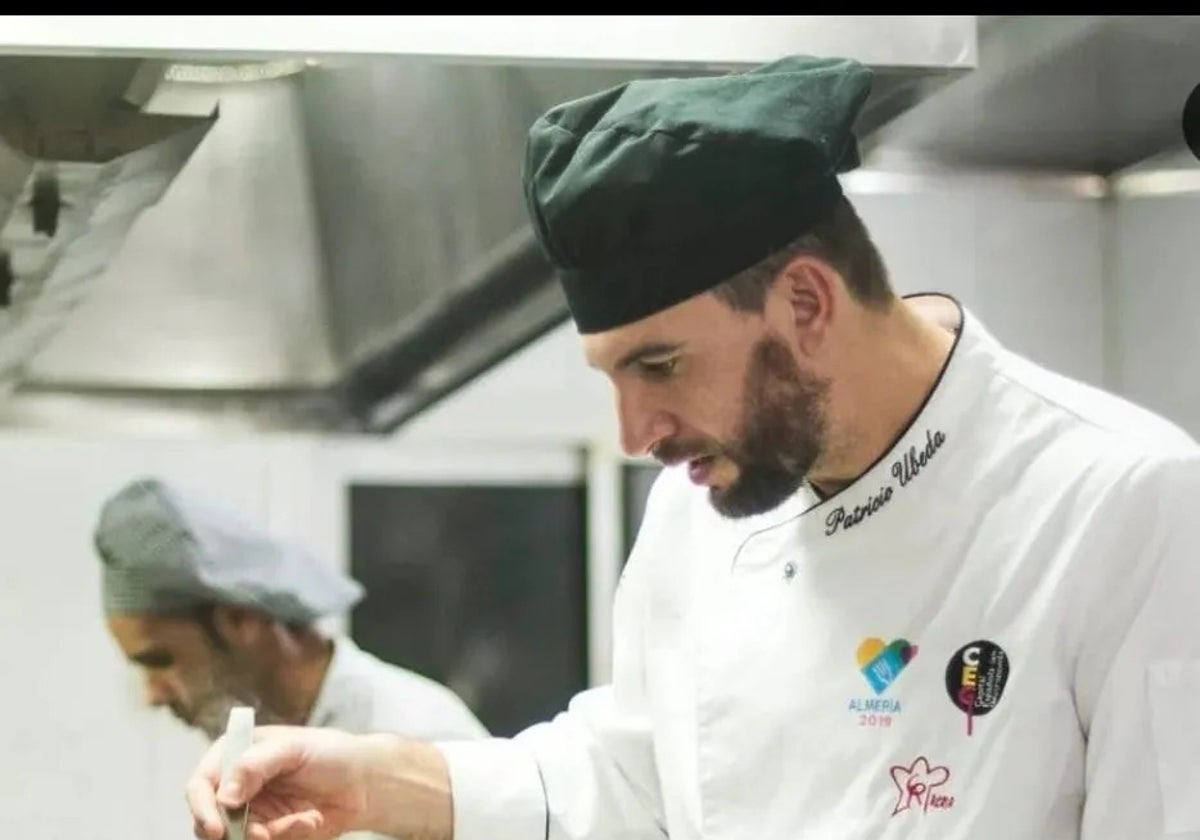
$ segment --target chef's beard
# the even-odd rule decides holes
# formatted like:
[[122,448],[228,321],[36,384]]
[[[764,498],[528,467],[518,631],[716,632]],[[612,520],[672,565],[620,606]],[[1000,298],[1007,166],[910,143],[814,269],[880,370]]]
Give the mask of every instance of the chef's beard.
[[775,508],[800,488],[825,446],[825,407],[829,386],[827,381],[801,370],[786,346],[778,339],[768,336],[757,342],[747,366],[744,389],[744,411],[740,431],[735,441],[702,443],[674,440],[665,441],[654,449],[654,456],[665,463],[677,463],[706,455],[720,455],[732,461],[738,468],[737,478],[729,486],[709,488],[709,501],[718,513],[731,519],[761,514]]
[[194,692],[190,709],[174,702],[170,706],[172,714],[185,724],[201,731],[211,742],[220,737],[226,729],[230,712],[234,707],[245,706],[255,709],[255,725],[266,725],[284,722],[265,705],[260,695],[230,670],[218,670],[205,688]]

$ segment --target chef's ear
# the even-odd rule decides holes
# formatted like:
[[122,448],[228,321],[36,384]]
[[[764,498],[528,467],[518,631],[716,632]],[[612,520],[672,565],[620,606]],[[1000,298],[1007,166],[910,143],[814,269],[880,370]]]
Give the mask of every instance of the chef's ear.
[[828,262],[809,254],[795,256],[785,267],[782,272],[785,290],[798,346],[807,355],[813,356],[818,354],[828,334],[835,312],[837,301],[836,290],[841,277]]
[[240,606],[227,604],[215,604],[212,610],[212,620],[213,630],[226,647],[243,647],[255,644],[267,630],[269,621],[258,612]]

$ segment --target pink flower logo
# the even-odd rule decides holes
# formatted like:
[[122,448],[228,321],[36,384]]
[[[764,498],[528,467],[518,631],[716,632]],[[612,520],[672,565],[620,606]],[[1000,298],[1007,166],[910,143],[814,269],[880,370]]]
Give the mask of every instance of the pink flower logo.
[[890,770],[890,775],[898,790],[897,800],[892,816],[914,808],[926,813],[930,809],[943,809],[951,807],[954,801],[953,797],[934,792],[950,779],[950,770],[943,766],[932,766],[926,757],[920,756],[907,767],[901,765],[893,766]]

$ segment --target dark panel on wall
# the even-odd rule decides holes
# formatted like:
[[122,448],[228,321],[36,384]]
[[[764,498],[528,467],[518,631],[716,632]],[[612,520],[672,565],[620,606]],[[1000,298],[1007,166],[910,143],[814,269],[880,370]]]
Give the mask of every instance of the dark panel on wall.
[[661,470],[661,466],[654,463],[626,463],[622,469],[624,509],[623,513],[624,523],[624,556],[626,560],[631,550],[644,514],[645,503],[653,483]]
[[402,486],[354,485],[349,492],[352,571],[368,592],[351,617],[351,635],[367,651],[444,683],[459,693],[493,734],[507,736],[563,710],[571,697],[587,685],[585,487],[579,486]]

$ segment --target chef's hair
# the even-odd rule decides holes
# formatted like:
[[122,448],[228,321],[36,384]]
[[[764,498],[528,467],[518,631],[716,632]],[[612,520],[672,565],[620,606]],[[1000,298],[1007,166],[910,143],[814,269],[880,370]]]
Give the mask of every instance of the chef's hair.
[[[221,635],[216,625],[215,615],[216,603],[212,602],[193,607],[190,613],[191,617],[199,624],[213,646],[221,650],[228,648],[228,644]],[[297,636],[307,634],[313,630],[314,626],[301,622],[285,622],[284,625],[289,632]]]
[[718,299],[737,311],[762,312],[770,288],[784,267],[792,260],[801,255],[813,255],[827,262],[841,274],[852,297],[862,304],[876,308],[885,308],[895,299],[884,261],[864,224],[849,199],[842,195],[827,216],[806,233],[754,265],[740,272],[713,290]]

